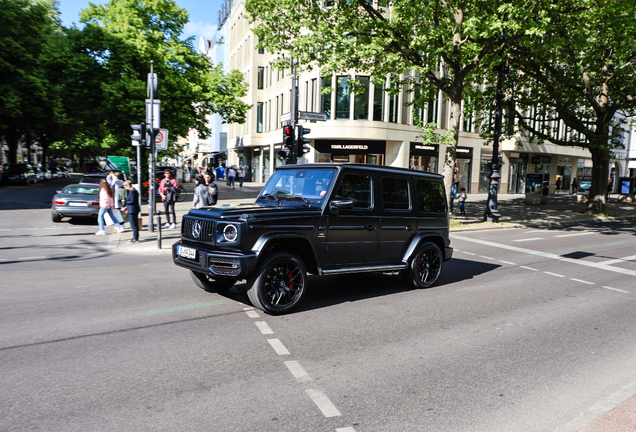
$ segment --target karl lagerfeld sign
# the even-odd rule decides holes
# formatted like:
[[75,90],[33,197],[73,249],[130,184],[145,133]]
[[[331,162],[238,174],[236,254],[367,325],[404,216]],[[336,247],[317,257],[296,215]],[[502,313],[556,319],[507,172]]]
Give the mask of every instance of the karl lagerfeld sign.
[[320,153],[327,153],[344,155],[345,154],[357,154],[361,155],[368,154],[384,154],[386,150],[386,141],[356,140],[315,140],[315,149]]

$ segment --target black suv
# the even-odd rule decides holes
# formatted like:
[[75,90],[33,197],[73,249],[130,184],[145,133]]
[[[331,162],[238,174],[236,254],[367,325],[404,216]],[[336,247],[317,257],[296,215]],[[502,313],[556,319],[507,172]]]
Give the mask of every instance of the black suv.
[[183,217],[180,241],[173,245],[173,260],[176,265],[190,269],[192,278],[196,285],[211,293],[231,288],[239,280],[247,279],[248,296],[253,305],[269,314],[281,314],[289,311],[299,303],[307,290],[307,273],[322,275],[367,272],[400,273],[412,287],[425,288],[433,285],[441,273],[443,262],[451,258],[448,216],[442,176],[397,168],[350,164],[281,165],[268,181],[254,204],[210,207],[192,210]]

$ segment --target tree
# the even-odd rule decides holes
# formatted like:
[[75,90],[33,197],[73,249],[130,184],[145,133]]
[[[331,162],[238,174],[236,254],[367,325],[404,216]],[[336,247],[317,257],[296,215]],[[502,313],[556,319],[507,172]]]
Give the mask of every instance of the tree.
[[259,38],[259,45],[273,52],[285,53],[286,61],[297,60],[305,67],[320,67],[325,75],[329,76],[333,73],[348,73],[352,70],[370,75],[375,83],[384,83],[387,77],[391,77],[391,91],[397,91],[399,83],[415,93],[414,104],[422,108],[431,92],[441,91],[451,104],[451,123],[449,128],[454,133],[454,145],[447,147],[444,165],[445,188],[449,191],[452,184],[456,149],[461,121],[462,101],[473,89],[470,84],[483,82],[483,72],[488,70],[501,51],[511,43],[529,34],[541,33],[549,23],[545,17],[550,15],[549,2],[529,2],[517,0],[467,0],[462,2],[407,0],[379,1],[377,9],[367,0],[344,0],[331,2],[332,7],[322,7],[323,2],[311,0],[246,0],[246,9],[257,26],[254,31]]
[[52,2],[43,1],[18,0],[0,0],[0,137],[4,139],[9,148],[9,161],[14,164],[17,160],[16,153],[21,139],[31,144],[35,137],[44,132],[46,123],[60,115],[60,102],[47,78],[46,70],[41,63],[48,39],[53,35],[57,18],[57,12]]
[[636,30],[633,24],[636,6],[632,0],[618,0],[610,2],[578,1],[557,2],[561,12],[552,14],[552,25],[543,35],[527,39],[510,47],[506,57],[511,67],[511,75],[507,81],[508,114],[517,118],[518,129],[510,133],[529,133],[531,137],[563,146],[588,148],[592,156],[592,179],[586,211],[594,213],[603,212],[606,206],[609,165],[612,149],[622,146],[623,124],[636,113]]
[[105,132],[118,138],[121,148],[128,148],[130,144],[130,124],[138,123],[145,118],[145,100],[150,61],[154,61],[154,71],[158,74],[159,94],[155,97],[161,100],[161,126],[169,129],[172,137],[187,136],[189,129],[195,128],[202,137],[209,137],[209,129],[206,125],[206,114],[219,113],[229,122],[244,122],[248,105],[238,99],[246,94],[246,87],[240,74],[236,71],[224,76],[220,66],[212,66],[208,58],[196,52],[193,47],[193,38],[179,39],[188,20],[187,12],[176,5],[174,1],[156,0],[113,0],[105,5],[91,5],[81,13],[81,21],[87,25],[83,30],[86,51],[93,61],[98,62],[103,70],[99,91],[101,97],[100,110]]

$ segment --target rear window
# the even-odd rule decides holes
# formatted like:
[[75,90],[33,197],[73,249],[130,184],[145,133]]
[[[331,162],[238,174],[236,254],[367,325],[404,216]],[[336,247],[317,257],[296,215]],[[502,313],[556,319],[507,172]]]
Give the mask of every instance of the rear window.
[[446,210],[446,202],[442,183],[428,180],[417,180],[416,185],[416,190],[418,201],[420,211],[424,213],[444,213]]
[[98,195],[99,193],[99,187],[91,187],[79,186],[73,185],[75,186],[67,186],[67,187],[63,189],[62,193],[67,194],[77,194],[94,195]]

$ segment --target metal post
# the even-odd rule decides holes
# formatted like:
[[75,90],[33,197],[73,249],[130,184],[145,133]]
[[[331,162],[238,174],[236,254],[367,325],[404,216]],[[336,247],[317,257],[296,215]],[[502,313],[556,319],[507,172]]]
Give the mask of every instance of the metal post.
[[499,171],[501,167],[498,157],[499,147],[499,140],[501,132],[502,114],[502,102],[503,96],[502,85],[503,75],[507,73],[508,67],[502,63],[494,69],[498,72],[496,99],[496,103],[495,120],[493,138],[493,151],[492,162],[489,164],[491,171],[488,177],[490,181],[487,207],[484,216],[484,221],[493,222],[498,222],[501,215],[497,208],[497,195],[500,183],[501,175]]
[[[150,142],[149,173],[149,211],[148,209],[149,216],[148,231],[153,232],[154,230],[153,221],[156,210],[156,194],[155,190],[156,182],[156,154],[155,141],[154,120],[154,85],[151,84],[150,89],[150,102],[151,122],[149,126],[150,130]],[[150,65],[151,83],[154,79],[154,61],[151,60]]]
[[157,245],[158,249],[162,249],[162,243],[161,224],[161,216],[159,215],[157,215]]
[[141,149],[141,144],[136,147],[137,159],[136,165],[137,175],[138,199],[139,209],[141,209],[142,200],[141,199],[141,152],[140,147]]
[[298,90],[297,85],[296,66],[294,63],[293,67],[292,82],[291,94],[290,107],[290,125],[294,133],[294,140],[290,156],[290,164],[297,164],[297,149],[298,143],[296,131],[296,127],[298,120]]

